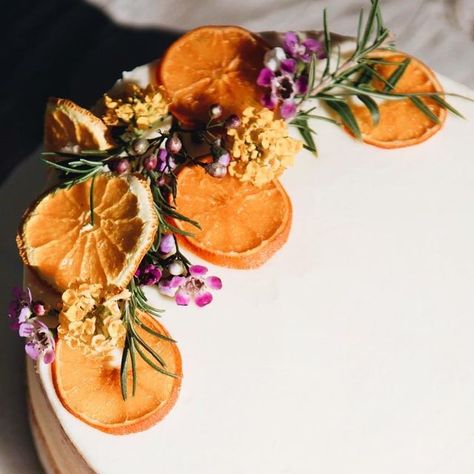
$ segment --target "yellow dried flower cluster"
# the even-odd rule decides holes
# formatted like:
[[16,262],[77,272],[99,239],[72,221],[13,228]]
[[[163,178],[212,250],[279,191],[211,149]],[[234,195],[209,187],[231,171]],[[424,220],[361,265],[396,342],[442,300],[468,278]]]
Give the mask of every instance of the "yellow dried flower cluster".
[[288,129],[285,120],[274,119],[274,113],[268,109],[257,110],[251,106],[242,111],[241,126],[227,131],[231,144],[230,149],[233,159],[229,166],[229,174],[237,177],[244,182],[250,182],[257,186],[261,186],[280,176],[286,168],[294,163],[295,156],[302,148],[302,143],[288,136]]
[[157,122],[165,117],[168,113],[169,102],[163,89],[150,85],[144,89],[135,84],[131,83],[126,85],[124,90],[120,97],[114,98],[104,94],[104,103],[106,110],[102,118],[106,125],[113,126],[119,125],[130,126],[143,130],[151,127]]
[[73,285],[63,293],[62,298],[63,303],[59,318],[58,336],[62,339],[72,348],[80,348],[85,355],[107,355],[114,349],[123,347],[126,334],[126,329],[121,318],[123,305],[130,296],[129,290],[120,290],[114,287],[104,289],[101,285],[93,284],[78,283]]

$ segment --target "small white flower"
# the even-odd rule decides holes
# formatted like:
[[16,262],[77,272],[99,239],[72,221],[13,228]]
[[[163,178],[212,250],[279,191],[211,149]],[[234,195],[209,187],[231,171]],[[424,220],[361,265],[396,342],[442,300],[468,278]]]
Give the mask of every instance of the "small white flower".
[[178,260],[174,260],[168,267],[168,270],[171,275],[177,276],[181,275],[185,272],[185,268],[182,262]]
[[274,71],[278,70],[281,62],[286,58],[286,54],[282,47],[277,47],[267,51],[264,57],[264,65],[268,68]]

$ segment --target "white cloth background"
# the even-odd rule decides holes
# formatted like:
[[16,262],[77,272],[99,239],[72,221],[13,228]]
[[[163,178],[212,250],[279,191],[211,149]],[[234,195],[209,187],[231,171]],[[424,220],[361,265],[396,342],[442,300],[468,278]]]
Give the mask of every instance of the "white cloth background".
[[[360,8],[369,4],[368,0],[226,0],[222,1],[202,0],[87,0],[101,8],[115,21],[132,26],[150,26],[162,28],[185,30],[203,24],[238,24],[256,31],[277,30],[322,29],[322,9],[327,5],[331,30],[347,35],[354,34]],[[397,35],[400,49],[417,56],[438,71],[458,81],[474,87],[474,0],[382,0],[383,13],[387,24]],[[8,374],[8,378],[1,381],[3,396],[10,400],[9,409],[0,406],[0,425],[3,429],[0,439],[0,474],[29,474],[41,472],[32,444],[26,419],[26,408],[24,402],[24,382],[22,378],[23,351],[19,342],[14,336],[6,335],[2,340],[2,356],[0,360],[0,374]],[[40,191],[43,171],[36,154],[16,169],[0,189],[0,201],[2,205],[2,231],[0,235],[0,279],[2,292],[7,292],[12,285],[20,283],[21,269],[15,247],[14,237],[21,214],[30,202]]]
[[[313,29],[322,29],[322,10],[326,7],[328,11],[330,29],[335,32],[348,35],[355,35],[358,13],[362,7],[368,8],[369,0],[186,0],[86,0],[90,3],[101,8],[116,21],[127,25],[164,27],[185,30],[204,24],[237,24],[255,31],[275,30],[279,31]],[[380,0],[385,22],[396,35],[399,48],[420,58],[441,73],[474,88],[474,0]]]

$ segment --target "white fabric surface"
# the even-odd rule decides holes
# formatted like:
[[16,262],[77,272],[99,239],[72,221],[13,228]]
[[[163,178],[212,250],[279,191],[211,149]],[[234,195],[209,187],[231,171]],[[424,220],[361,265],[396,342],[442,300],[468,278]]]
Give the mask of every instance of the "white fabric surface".
[[[347,35],[355,35],[358,13],[362,7],[368,8],[369,0],[197,0],[87,0],[92,4],[102,8],[116,21],[127,25],[163,27],[184,30],[205,24],[237,24],[255,31],[277,30],[277,31],[318,29],[322,28],[322,10],[327,6],[330,30]],[[380,0],[385,22],[396,35],[399,48],[420,58],[440,73],[474,88],[474,0]]]
[[[135,26],[151,26],[184,30],[203,24],[238,24],[257,31],[276,30],[321,29],[322,8],[328,6],[331,30],[345,34],[353,34],[359,9],[369,2],[361,0],[238,0],[228,0],[216,2],[211,0],[87,0],[93,4],[99,6],[117,22]],[[435,69],[464,84],[474,87],[474,0],[383,0],[383,11],[386,22],[397,35],[400,48],[422,59]],[[23,363],[23,351],[16,338],[6,333],[5,323],[2,328],[2,356],[0,360],[0,374],[10,374],[7,379],[0,380],[3,394],[0,401],[9,399],[8,410],[0,404],[0,424],[3,428],[0,444],[0,474],[28,474],[41,472],[32,444],[26,419],[23,373],[19,368]],[[21,268],[16,251],[14,239],[17,224],[23,211],[41,189],[43,171],[36,154],[20,166],[0,188],[1,216],[0,250],[1,254],[0,279],[3,294],[21,281]],[[2,295],[2,303],[7,300],[6,295]]]

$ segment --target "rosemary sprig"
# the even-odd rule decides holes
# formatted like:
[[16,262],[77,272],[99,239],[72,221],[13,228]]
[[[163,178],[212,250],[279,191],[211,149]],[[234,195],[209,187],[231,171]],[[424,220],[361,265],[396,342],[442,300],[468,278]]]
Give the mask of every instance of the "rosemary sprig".
[[[191,263],[179,249],[176,234],[193,235],[175,226],[172,222],[183,221],[199,229],[199,223],[177,212],[176,201],[178,189],[177,173],[183,166],[201,166],[212,174],[210,164],[216,164],[218,160],[226,151],[221,144],[221,138],[226,121],[216,119],[222,114],[222,110],[213,110],[206,126],[193,130],[184,130],[175,120],[167,131],[157,129],[153,138],[145,138],[141,130],[119,126],[112,128],[111,133],[117,144],[116,148],[107,151],[93,150],[84,150],[77,153],[61,152],[45,152],[42,159],[49,166],[58,171],[59,187],[70,187],[76,184],[90,181],[89,197],[90,215],[90,224],[94,226],[95,216],[94,207],[95,179],[101,173],[137,173],[147,180],[153,196],[153,203],[159,225],[153,244],[128,286],[130,297],[124,304],[122,311],[122,319],[126,332],[120,367],[121,394],[124,400],[129,396],[129,380],[131,374],[132,382],[132,392],[134,396],[137,386],[137,370],[136,357],[140,357],[150,366],[162,374],[172,377],[179,377],[168,368],[156,348],[161,343],[176,343],[173,339],[161,333],[140,315],[147,313],[153,317],[160,317],[163,311],[150,304],[141,284],[157,284],[163,277],[166,281],[174,276],[170,268],[178,268],[181,276],[188,277]],[[208,153],[198,156],[192,156],[186,149],[183,134],[193,134],[208,146]],[[146,283],[138,278],[142,267],[146,267],[151,263],[164,273],[153,283]],[[160,243],[165,234],[172,234],[174,241],[174,250],[168,254],[160,253]],[[149,336],[157,340],[153,344],[149,343]],[[206,159],[212,155],[212,163]]]
[[173,373],[166,368],[166,364],[162,357],[144,340],[137,330],[138,328],[153,336],[154,338],[171,343],[177,343],[172,338],[160,333],[145,323],[140,317],[140,311],[148,313],[154,316],[158,316],[163,312],[149,304],[141,288],[134,278],[130,283],[128,288],[131,294],[130,298],[125,304],[123,312],[123,321],[127,332],[122,357],[120,370],[121,392],[124,400],[128,399],[128,380],[129,366],[132,379],[132,395],[135,395],[136,390],[138,373],[137,374],[136,360],[137,354],[149,365],[156,370],[163,374],[175,378],[179,376]]
[[99,160],[94,161],[76,157],[57,162],[44,158],[41,159],[49,166],[58,170],[61,172],[59,176],[60,182],[59,186],[62,187],[68,188],[75,184],[81,183],[86,181],[103,171],[105,161]]
[[[388,100],[408,99],[426,116],[436,124],[439,120],[422,98],[429,98],[440,106],[460,117],[463,115],[445,100],[445,96],[457,96],[456,94],[438,93],[408,93],[394,92],[396,86],[410,63],[410,58],[397,62],[386,61],[383,57],[378,57],[373,53],[377,50],[394,49],[393,39],[388,29],[384,24],[378,0],[371,0],[371,7],[365,23],[363,11],[360,12],[354,51],[346,60],[342,61],[340,48],[334,53],[325,10],[323,16],[323,36],[326,55],[326,63],[322,74],[318,78],[316,74],[316,60],[314,56],[307,67],[308,91],[299,97],[297,114],[291,123],[297,127],[303,139],[306,148],[314,152],[316,148],[313,139],[314,132],[309,125],[307,112],[302,109],[307,99],[317,99],[335,114],[341,124],[345,125],[357,139],[362,137],[356,117],[348,103],[355,96],[369,111],[373,124],[377,125],[380,119],[379,106],[375,99]],[[376,68],[381,65],[397,66],[389,78],[384,78]],[[373,87],[372,81],[380,81],[383,85],[382,89]],[[332,66],[336,58],[336,67]]]

